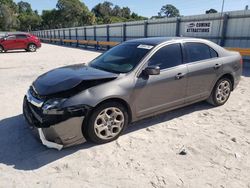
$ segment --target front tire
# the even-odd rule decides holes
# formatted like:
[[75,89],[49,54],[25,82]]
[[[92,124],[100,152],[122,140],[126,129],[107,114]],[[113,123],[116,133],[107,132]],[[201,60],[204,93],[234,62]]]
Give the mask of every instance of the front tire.
[[225,104],[229,98],[232,90],[232,83],[230,79],[226,78],[221,78],[216,84],[208,100],[207,101],[211,104],[215,106],[220,106]]
[[87,119],[86,123],[83,128],[83,133],[87,139],[93,142],[98,144],[102,144],[110,142],[117,139],[122,133],[127,126],[128,122],[128,113],[125,107],[121,104],[117,102],[108,102],[103,104],[102,104],[95,109],[93,111]]
[[37,48],[38,47],[34,44],[29,44],[28,47],[27,51],[28,50],[30,52],[36,52]]

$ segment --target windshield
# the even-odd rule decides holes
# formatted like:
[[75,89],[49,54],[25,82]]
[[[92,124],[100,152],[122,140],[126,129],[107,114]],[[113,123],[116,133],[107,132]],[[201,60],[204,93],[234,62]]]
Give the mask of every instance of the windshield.
[[134,69],[142,59],[153,47],[154,46],[145,45],[141,45],[137,43],[124,43],[113,48],[95,59],[91,62],[90,62],[89,66],[110,72],[119,73],[126,73]]

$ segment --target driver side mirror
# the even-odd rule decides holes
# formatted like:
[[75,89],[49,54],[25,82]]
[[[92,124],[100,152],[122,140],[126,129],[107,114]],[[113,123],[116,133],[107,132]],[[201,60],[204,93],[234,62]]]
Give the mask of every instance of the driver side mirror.
[[4,37],[5,42],[7,39],[7,37]]
[[160,73],[160,67],[158,66],[149,66],[142,71],[147,75],[159,75]]

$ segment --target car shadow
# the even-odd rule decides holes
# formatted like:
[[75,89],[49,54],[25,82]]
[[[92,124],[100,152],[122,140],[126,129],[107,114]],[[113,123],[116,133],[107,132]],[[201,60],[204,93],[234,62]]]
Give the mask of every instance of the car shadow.
[[[64,150],[58,151],[53,149],[49,149],[42,145],[36,137],[34,137],[25,120],[24,119],[23,115],[18,115],[13,117],[7,118],[0,121],[0,164],[4,164],[10,166],[18,170],[33,170],[38,169],[52,162],[74,153],[80,150],[84,150],[96,146],[96,145],[88,142],[81,145],[63,149]],[[128,134],[135,131],[149,127],[161,122],[166,122],[172,119],[177,118],[183,115],[191,113],[198,110],[202,110],[211,108],[211,106],[203,102],[190,106],[159,115],[152,118],[148,118],[135,123],[128,127],[124,134]]]
[[8,51],[3,53],[3,54],[7,54],[20,53],[29,53],[25,50],[11,50],[13,51]]

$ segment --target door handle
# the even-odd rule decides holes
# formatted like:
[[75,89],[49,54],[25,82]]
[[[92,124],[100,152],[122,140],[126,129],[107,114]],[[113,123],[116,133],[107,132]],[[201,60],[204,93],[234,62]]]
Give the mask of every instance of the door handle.
[[214,69],[218,69],[223,65],[218,63],[216,65],[215,63]]
[[175,79],[179,79],[178,80],[183,78],[185,75],[185,73],[178,73],[175,77],[177,78]]

